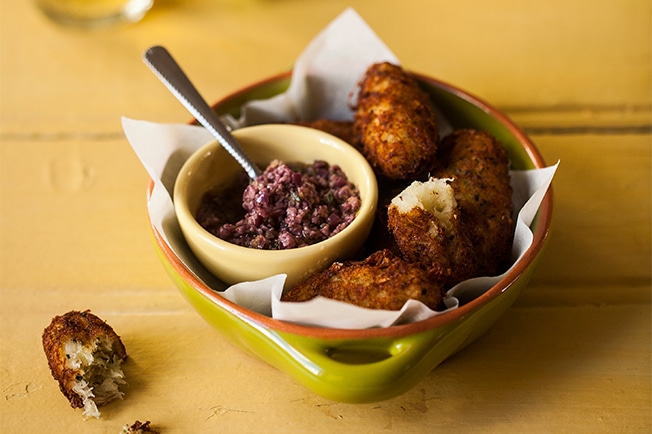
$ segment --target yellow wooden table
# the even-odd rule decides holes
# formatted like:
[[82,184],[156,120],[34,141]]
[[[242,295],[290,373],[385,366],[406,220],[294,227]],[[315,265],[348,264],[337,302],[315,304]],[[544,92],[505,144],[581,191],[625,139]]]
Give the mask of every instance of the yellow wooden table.
[[[149,419],[164,433],[416,432],[651,432],[651,149],[652,103],[651,8],[649,0],[587,0],[434,2],[427,0],[228,0],[158,1],[152,11],[138,24],[91,32],[62,28],[44,19],[29,1],[0,0],[0,394],[0,431],[4,433],[118,433],[122,424]],[[146,174],[121,132],[120,116],[163,122],[186,122],[190,116],[140,61],[141,52],[154,43],[168,46],[207,98],[212,101],[261,78],[286,70],[311,39],[349,5],[355,8],[409,69],[452,82],[503,109],[532,136],[549,163],[562,160],[554,185],[556,206],[552,239],[531,283],[508,313],[481,339],[437,368],[413,390],[390,401],[361,405],[339,404],[311,394],[275,369],[233,347],[194,312],[179,295],[156,258],[147,227],[145,204]],[[53,316],[73,309],[90,309],[107,321],[120,333],[131,357],[124,367],[130,383],[125,399],[102,407],[102,418],[83,421],[80,412],[70,408],[50,375],[39,338]]]

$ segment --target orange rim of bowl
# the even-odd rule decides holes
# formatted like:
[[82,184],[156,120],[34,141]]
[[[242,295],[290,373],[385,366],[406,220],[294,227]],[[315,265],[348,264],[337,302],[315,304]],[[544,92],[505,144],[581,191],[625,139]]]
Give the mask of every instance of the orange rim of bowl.
[[[246,322],[278,331],[309,337],[328,339],[361,339],[391,337],[395,338],[418,333],[444,326],[466,316],[495,298],[512,286],[533,262],[542,249],[549,234],[552,217],[553,199],[552,186],[544,196],[539,211],[539,221],[533,237],[533,241],[518,263],[510,269],[502,279],[480,296],[452,311],[417,322],[381,328],[357,329],[339,329],[302,325],[275,319],[243,307],[224,298],[215,290],[209,287],[192,273],[180,260],[166,243],[150,219],[149,223],[156,242],[166,259],[188,284],[210,301]],[[436,79],[418,74],[413,74],[420,80],[442,89],[478,107],[491,116],[499,120],[521,144],[536,168],[545,168],[546,164],[542,156],[528,136],[505,115],[487,102],[456,87]],[[223,105],[256,88],[291,77],[291,70],[249,85],[215,103],[214,107]],[[148,201],[154,185],[151,179],[148,186]]]

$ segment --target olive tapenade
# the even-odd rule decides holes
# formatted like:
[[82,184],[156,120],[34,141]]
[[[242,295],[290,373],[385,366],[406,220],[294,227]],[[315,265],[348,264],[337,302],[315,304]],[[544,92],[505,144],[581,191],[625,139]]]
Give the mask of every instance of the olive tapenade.
[[244,174],[231,185],[221,190],[206,192],[196,215],[198,223],[212,234],[226,241],[242,246],[259,249],[272,250],[290,249],[314,244],[327,239],[340,232],[353,221],[361,205],[359,190],[348,179],[340,167],[317,159],[313,164],[272,162],[260,176],[250,183]]

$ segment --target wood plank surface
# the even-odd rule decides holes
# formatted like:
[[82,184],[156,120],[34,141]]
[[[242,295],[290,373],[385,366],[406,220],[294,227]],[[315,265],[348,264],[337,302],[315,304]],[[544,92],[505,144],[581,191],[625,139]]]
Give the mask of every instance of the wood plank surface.
[[[645,0],[517,2],[513,0],[446,2],[419,0],[221,0],[159,1],[141,23],[90,32],[58,27],[39,14],[32,2],[0,0],[0,391],[0,433],[82,432],[118,433],[123,423],[149,419],[164,433],[497,432],[652,433],[651,343],[652,233],[652,6]],[[353,6],[409,69],[431,75],[466,89],[502,109],[530,134],[548,163],[561,162],[554,184],[555,210],[551,239],[530,283],[513,306],[490,331],[472,345],[441,364],[410,392],[388,401],[363,405],[341,404],[318,397],[273,368],[238,349],[205,323],[181,297],[157,260],[148,231],[145,204],[146,174],[121,132],[120,116],[163,122],[187,122],[189,115],[140,62],[141,53],[152,44],[166,45],[182,63],[206,98],[214,101],[246,85],[289,68],[307,43],[348,6]],[[123,338],[131,357],[124,367],[130,384],[125,399],[103,407],[101,419],[85,421],[70,407],[50,375],[39,337],[54,315],[87,307],[110,323]]]

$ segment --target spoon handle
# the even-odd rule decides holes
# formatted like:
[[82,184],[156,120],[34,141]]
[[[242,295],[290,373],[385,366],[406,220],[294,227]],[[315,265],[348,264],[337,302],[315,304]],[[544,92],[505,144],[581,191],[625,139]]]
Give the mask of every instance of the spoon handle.
[[172,93],[186,108],[218,141],[237,161],[246,172],[250,179],[254,179],[263,172],[253,163],[239,144],[200,94],[184,72],[166,49],[160,46],[153,46],[144,53],[143,60]]

